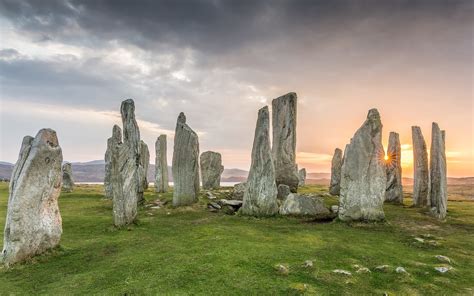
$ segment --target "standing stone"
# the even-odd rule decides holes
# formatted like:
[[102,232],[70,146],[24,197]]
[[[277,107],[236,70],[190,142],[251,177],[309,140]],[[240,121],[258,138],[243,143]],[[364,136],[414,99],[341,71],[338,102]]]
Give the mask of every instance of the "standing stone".
[[416,126],[412,126],[413,155],[414,177],[413,198],[413,202],[414,206],[419,207],[424,207],[428,205],[429,183],[428,156],[427,151],[427,147],[423,136],[420,127]]
[[61,191],[62,175],[61,167],[62,161],[62,153],[55,131],[50,129],[41,129],[35,137],[26,136],[23,140],[18,160],[13,169],[9,190],[9,196],[4,235],[3,252],[3,261],[7,266],[21,261],[55,247],[59,244],[62,232],[62,221],[58,205],[58,199]]
[[142,139],[140,142],[140,148],[139,171],[139,184],[138,203],[139,205],[144,204],[145,200],[144,197],[144,193],[148,187],[149,183],[148,182],[147,175],[150,157],[149,150],[147,145]]
[[224,170],[222,163],[221,154],[216,152],[211,151],[207,151],[202,153],[200,157],[200,167],[201,171],[202,185],[203,189],[217,189],[220,187],[220,183],[221,175]]
[[298,173],[299,181],[298,186],[305,186],[306,174],[306,170],[307,169],[303,168],[299,170],[298,169]]
[[401,146],[399,138],[399,134],[395,132],[390,132],[387,153],[386,169],[387,171],[387,180],[385,197],[385,201],[391,202],[399,204],[403,204],[403,194],[402,179],[401,156]]
[[432,214],[439,219],[443,219],[446,217],[447,209],[447,172],[445,148],[445,132],[440,130],[438,124],[433,122],[432,127],[432,139],[430,153],[430,205]]
[[137,216],[137,205],[139,198],[143,191],[140,191],[142,187],[140,183],[140,156],[141,146],[139,129],[134,115],[135,108],[134,101],[130,99],[122,102],[121,107],[121,113],[123,125],[123,143],[119,143],[114,146],[112,150],[111,163],[111,179],[113,195],[113,204],[114,224],[119,227],[129,224],[134,222]]
[[[244,194],[243,203],[241,210],[243,215],[262,216],[269,216],[277,214],[279,209],[277,202],[277,186],[275,180],[275,172],[270,145],[269,132],[269,114],[268,107],[266,106],[259,110],[254,139],[251,158],[251,165]],[[295,172],[294,167],[292,172]]]
[[174,185],[173,198],[173,206],[178,207],[176,206],[190,205],[198,200],[199,186],[200,186],[199,177],[199,149],[198,136],[186,123],[186,116],[181,112],[178,117],[177,122],[174,141],[174,147],[172,163],[172,169]]
[[111,180],[112,168],[111,162],[112,160],[112,152],[114,148],[118,145],[122,143],[122,129],[117,125],[113,125],[112,137],[107,140],[107,149],[105,155],[105,170],[104,183],[105,197],[111,199],[113,198],[113,192]]
[[343,160],[342,150],[338,148],[336,148],[334,152],[334,153],[331,164],[331,178],[329,192],[332,195],[339,195],[340,193],[341,172],[342,168]]
[[157,139],[155,145],[156,154],[155,157],[155,191],[159,193],[164,193],[168,191],[168,175],[167,152],[167,139],[166,135],[162,134]]
[[62,191],[67,192],[72,192],[74,187],[74,182],[72,172],[72,167],[71,163],[67,162],[63,164],[62,168],[63,180],[62,187]]
[[291,191],[288,185],[283,184],[279,184],[277,187],[277,199],[281,201],[284,201],[289,194],[291,193]]
[[296,130],[297,108],[297,97],[296,93],[289,93],[285,95],[275,99],[272,102],[272,113],[273,140],[272,155],[275,169],[276,181],[277,185],[281,184],[285,184],[289,186],[292,192],[297,192],[299,180],[295,162],[296,152]]
[[384,220],[383,204],[385,196],[386,182],[386,173],[384,161],[384,151],[381,140],[382,138],[382,125],[379,113],[376,109],[371,109],[368,113],[367,119],[355,134],[347,148],[342,168],[340,196],[339,218],[344,221],[358,220],[375,221]]

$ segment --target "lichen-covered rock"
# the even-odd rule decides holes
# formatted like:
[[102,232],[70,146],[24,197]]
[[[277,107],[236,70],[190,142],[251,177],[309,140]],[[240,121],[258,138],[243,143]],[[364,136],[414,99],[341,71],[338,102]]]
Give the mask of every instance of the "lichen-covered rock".
[[381,140],[382,136],[382,125],[379,113],[376,109],[370,109],[365,123],[358,129],[347,148],[342,168],[339,215],[339,219],[345,221],[358,220],[375,221],[384,219],[383,203],[385,198],[386,180],[386,173],[384,159],[384,151]]
[[169,180],[168,175],[167,152],[167,137],[163,134],[158,137],[155,144],[155,149],[156,153],[155,160],[155,191],[159,193],[164,193],[168,191],[169,186],[168,184]]
[[341,170],[342,169],[343,159],[342,150],[338,148],[336,148],[334,152],[334,153],[331,164],[331,178],[329,192],[332,195],[339,195],[340,193]]
[[391,132],[389,136],[389,142],[387,152],[386,171],[387,169],[387,180],[385,197],[385,201],[399,204],[403,204],[403,194],[402,179],[401,156],[401,146],[398,133]]
[[111,180],[112,164],[111,166],[113,148],[122,143],[122,129],[117,125],[113,125],[112,137],[107,140],[107,149],[105,155],[105,168],[104,185],[105,197],[111,199],[113,198],[113,192]]
[[202,184],[203,189],[216,189],[220,188],[220,183],[221,175],[224,170],[224,166],[222,165],[222,161],[221,154],[216,152],[210,151],[206,151],[201,154],[200,159],[200,164]]
[[140,196],[143,192],[140,178],[140,156],[141,146],[139,129],[134,115],[135,108],[134,101],[130,99],[122,102],[121,107],[121,113],[123,125],[123,143],[119,143],[112,147],[111,164],[111,182],[113,194],[113,204],[114,224],[119,227],[129,224],[135,221],[137,216],[137,204]]
[[243,200],[243,198],[247,182],[242,182],[234,185],[233,190],[233,195],[232,195],[234,200]]
[[420,127],[416,126],[412,126],[413,155],[414,178],[413,195],[413,202],[414,206],[419,207],[424,207],[428,205],[429,185],[429,177],[428,160],[427,147],[423,136]]
[[279,184],[277,188],[277,199],[282,201],[286,199],[286,198],[291,192],[290,187],[287,185],[283,184]]
[[71,163],[67,162],[63,164],[62,169],[63,177],[62,187],[62,191],[67,192],[72,192],[74,188],[74,182],[72,172],[72,167]]
[[295,162],[296,152],[296,131],[297,109],[297,97],[296,93],[290,93],[275,99],[272,102],[272,125],[273,129],[272,154],[275,169],[276,181],[277,185],[282,184],[288,185],[293,193],[297,191],[299,180]]
[[50,129],[41,129],[34,139],[27,135],[23,140],[18,160],[13,169],[9,190],[9,195],[4,236],[3,253],[3,261],[7,266],[16,263],[55,247],[59,244],[62,232],[62,221],[58,205],[58,199],[61,191],[62,175],[61,167],[62,161],[62,152],[58,142],[56,132]]
[[277,187],[275,181],[275,172],[270,145],[269,132],[269,114],[268,107],[266,106],[259,110],[254,139],[251,158],[251,165],[243,200],[243,205],[241,209],[242,214],[256,216],[270,216],[278,213],[277,194]]
[[178,207],[176,206],[190,205],[198,200],[198,196],[200,184],[199,179],[199,147],[198,136],[186,123],[186,116],[181,112],[178,117],[177,122],[174,141],[174,147],[172,165],[172,169],[174,185],[173,198],[173,206]]
[[299,216],[314,217],[329,217],[330,213],[329,209],[325,207],[324,203],[321,199],[311,196],[297,195],[291,192],[286,198],[280,208],[280,214],[283,215]]
[[438,124],[433,122],[432,127],[432,137],[430,153],[430,205],[432,214],[439,219],[443,219],[446,217],[447,209],[447,172],[445,148],[445,132],[440,130]]
[[140,141],[139,168],[139,182],[138,199],[138,203],[139,205],[144,204],[145,200],[144,197],[144,193],[148,188],[149,184],[147,176],[148,169],[150,157],[149,150],[147,144],[142,140]]
[[299,180],[298,186],[305,186],[306,176],[306,170],[305,168],[301,168],[303,169],[298,170],[298,174]]

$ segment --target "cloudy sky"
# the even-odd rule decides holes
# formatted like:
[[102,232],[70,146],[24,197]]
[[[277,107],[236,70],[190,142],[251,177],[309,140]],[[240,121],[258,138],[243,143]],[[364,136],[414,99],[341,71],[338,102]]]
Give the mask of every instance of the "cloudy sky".
[[279,96],[292,91],[298,93],[298,163],[312,172],[329,172],[332,153],[336,147],[343,148],[364,120],[369,108],[379,108],[384,126],[384,146],[390,131],[400,132],[403,150],[402,159],[405,176],[412,176],[411,125],[420,125],[429,147],[432,121],[436,121],[447,133],[448,174],[452,176],[474,176],[473,36],[473,0],[382,1],[266,1],[172,0],[168,1],[72,0],[0,0],[0,131],[1,135],[0,160],[15,162],[23,135],[35,135],[40,128],[49,127],[57,130],[65,161],[86,161],[102,159],[114,123],[120,123],[119,112],[121,100],[134,98],[142,137],[153,151],[156,137],[163,132],[169,135],[168,149],[171,157],[173,132],[179,112],[185,112],[189,125],[199,133],[201,151],[214,150],[223,153],[224,166],[248,169],[257,110]]

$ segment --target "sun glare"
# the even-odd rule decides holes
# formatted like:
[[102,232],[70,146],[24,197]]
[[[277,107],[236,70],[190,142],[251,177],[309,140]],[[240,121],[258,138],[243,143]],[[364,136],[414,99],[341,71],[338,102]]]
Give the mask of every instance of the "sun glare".
[[389,156],[387,155],[385,155],[384,158],[385,161],[388,161],[389,160]]

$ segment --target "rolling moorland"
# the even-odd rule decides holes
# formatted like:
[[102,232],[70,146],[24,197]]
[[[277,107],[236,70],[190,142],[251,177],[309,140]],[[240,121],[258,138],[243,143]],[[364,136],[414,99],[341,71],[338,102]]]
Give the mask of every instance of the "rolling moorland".
[[[474,291],[474,208],[471,185],[457,185],[464,188],[449,189],[449,207],[446,221],[438,221],[412,207],[408,188],[403,206],[385,204],[386,223],[343,223],[336,220],[320,222],[289,217],[253,218],[209,212],[207,194],[202,191],[199,202],[193,206],[173,209],[170,204],[172,193],[156,194],[151,187],[146,193],[146,205],[140,208],[138,223],[123,229],[113,227],[111,201],[104,199],[102,185],[78,185],[73,193],[62,193],[59,200],[63,223],[63,234],[60,247],[9,269],[0,269],[0,293],[21,295],[30,294],[99,294],[142,295],[146,294],[255,295],[287,294],[292,295],[423,295],[472,295]],[[327,195],[327,186],[309,185],[302,188],[300,192],[320,195],[328,206],[338,203],[337,198]],[[0,183],[0,228],[4,227],[8,193],[8,183]],[[225,187],[212,193],[220,199],[231,196],[231,188]],[[443,266],[453,268],[443,275],[433,268]],[[436,254],[450,257],[450,264],[438,260]],[[352,275],[334,274],[335,268],[349,271]],[[403,266],[408,273],[396,273],[395,268]],[[289,272],[278,270],[278,264],[287,267]],[[303,266],[306,260],[311,260],[314,266]],[[356,272],[363,267],[369,268],[370,272]],[[389,265],[380,272],[375,267]]]

